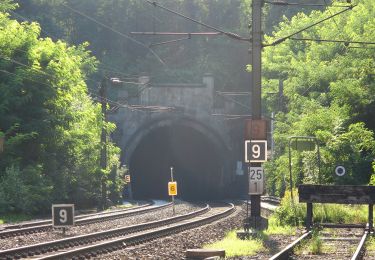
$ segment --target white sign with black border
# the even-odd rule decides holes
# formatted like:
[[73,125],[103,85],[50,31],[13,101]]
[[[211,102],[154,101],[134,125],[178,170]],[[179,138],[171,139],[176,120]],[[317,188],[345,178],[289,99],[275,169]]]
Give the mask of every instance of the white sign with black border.
[[52,207],[52,224],[54,228],[62,228],[72,226],[74,226],[74,204],[53,204]]
[[266,162],[267,160],[267,140],[246,140],[245,143],[245,162],[249,163],[254,162]]
[[264,171],[263,167],[252,167],[248,166],[249,186],[249,195],[262,195],[264,192]]
[[336,166],[335,170],[335,174],[340,177],[344,176],[346,172],[346,170],[344,166],[340,165]]

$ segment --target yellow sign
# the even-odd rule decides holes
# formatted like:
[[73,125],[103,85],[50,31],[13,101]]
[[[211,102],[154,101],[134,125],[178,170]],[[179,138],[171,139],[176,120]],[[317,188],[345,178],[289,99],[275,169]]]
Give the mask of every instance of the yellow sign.
[[130,179],[131,181],[130,176],[131,175],[125,175],[125,181],[126,183],[130,183]]
[[177,182],[168,182],[168,190],[169,196],[176,196],[177,194]]

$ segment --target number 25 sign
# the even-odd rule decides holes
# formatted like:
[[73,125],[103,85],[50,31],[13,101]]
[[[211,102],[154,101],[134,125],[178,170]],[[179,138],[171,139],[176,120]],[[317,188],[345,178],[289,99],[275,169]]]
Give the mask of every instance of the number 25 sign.
[[267,141],[265,140],[246,140],[245,143],[245,162],[249,163],[254,162],[263,162],[267,161]]
[[249,165],[248,169],[249,179],[249,193],[250,195],[261,194],[259,195],[263,194],[264,190],[264,171],[262,167],[250,167]]

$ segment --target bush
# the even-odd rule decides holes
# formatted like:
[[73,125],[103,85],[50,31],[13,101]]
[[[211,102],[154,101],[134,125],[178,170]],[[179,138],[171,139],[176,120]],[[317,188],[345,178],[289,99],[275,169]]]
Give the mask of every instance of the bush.
[[49,199],[52,188],[43,177],[41,174],[42,168],[37,166],[33,167],[30,166],[22,170],[16,166],[7,167],[5,174],[0,181],[0,213],[21,213],[19,212],[35,214],[43,211],[51,205]]
[[284,225],[298,225],[302,224],[305,218],[306,212],[306,205],[301,203],[298,203],[298,194],[297,190],[293,190],[294,200],[292,202],[290,190],[287,190],[284,196],[281,201],[280,206],[276,209],[275,214],[276,219],[279,225],[283,226]]

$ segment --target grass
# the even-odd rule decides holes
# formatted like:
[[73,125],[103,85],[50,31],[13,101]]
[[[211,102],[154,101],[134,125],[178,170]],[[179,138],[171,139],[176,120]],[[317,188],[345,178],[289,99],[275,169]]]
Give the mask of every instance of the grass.
[[271,215],[269,221],[268,229],[263,232],[260,232],[258,238],[254,239],[244,240],[238,239],[236,234],[237,230],[230,231],[223,240],[210,244],[204,246],[204,248],[209,249],[225,249],[227,257],[235,257],[256,255],[258,252],[266,250],[263,245],[263,241],[268,239],[269,236],[274,235],[287,235],[287,236],[296,234],[296,228],[292,226],[288,225],[279,225],[277,220],[275,216]]
[[366,250],[369,251],[375,251],[375,237],[372,236],[368,238],[366,242]]
[[316,204],[316,207],[314,204],[314,218],[316,222],[320,222],[345,223],[367,223],[368,207],[361,205],[350,205],[328,204]]
[[296,233],[296,228],[292,226],[288,225],[281,225],[277,219],[275,215],[271,215],[269,219],[268,220],[269,222],[268,229],[264,231],[264,234],[268,236],[271,235],[289,235],[289,236],[297,234]]
[[[314,210],[314,222],[348,223],[367,223],[368,207],[364,205],[352,205],[330,204],[324,204],[314,203],[313,212]],[[276,209],[275,215],[279,223],[291,225],[302,225],[305,219],[306,211],[306,203],[298,203],[298,193],[296,189],[295,192],[294,203],[293,204],[289,192],[286,192],[284,197],[281,202],[281,206]]]
[[263,244],[261,240],[257,239],[241,240],[237,238],[236,229],[228,233],[223,240],[210,244],[204,246],[205,249],[224,249],[226,252],[226,257],[232,257],[247,256],[254,255],[263,250],[264,250]]
[[311,253],[315,255],[321,254],[323,249],[322,246],[322,241],[318,230],[314,230],[312,236],[311,240],[309,244],[309,248]]
[[33,218],[29,215],[23,214],[2,214],[4,215],[0,215],[0,224],[11,223],[15,223],[28,220],[30,220]]

